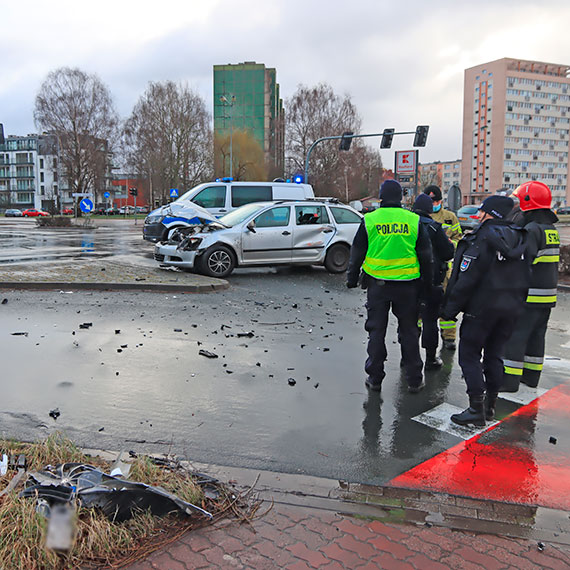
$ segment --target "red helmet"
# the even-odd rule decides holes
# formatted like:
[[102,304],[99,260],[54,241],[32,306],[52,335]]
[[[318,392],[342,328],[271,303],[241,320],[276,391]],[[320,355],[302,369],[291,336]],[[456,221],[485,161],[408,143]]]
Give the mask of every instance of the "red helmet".
[[551,192],[548,186],[542,182],[534,181],[530,181],[521,185],[515,189],[512,195],[519,199],[521,210],[526,211],[540,209],[549,209],[551,206]]

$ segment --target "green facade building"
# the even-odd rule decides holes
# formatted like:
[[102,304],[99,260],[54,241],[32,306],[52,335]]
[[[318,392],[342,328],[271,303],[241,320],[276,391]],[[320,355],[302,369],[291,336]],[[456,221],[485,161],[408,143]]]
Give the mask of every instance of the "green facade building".
[[214,65],[214,90],[213,94],[214,112],[214,134],[227,134],[232,131],[243,130],[250,132],[263,149],[266,163],[270,168],[271,173],[277,176],[283,176],[284,152],[284,112],[278,84],[276,80],[276,70],[254,62],[247,62],[238,64]]

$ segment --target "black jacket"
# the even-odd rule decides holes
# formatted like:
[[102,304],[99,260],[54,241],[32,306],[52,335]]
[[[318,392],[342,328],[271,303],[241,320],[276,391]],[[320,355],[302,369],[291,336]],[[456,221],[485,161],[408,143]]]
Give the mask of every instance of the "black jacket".
[[432,219],[428,213],[421,210],[412,210],[420,216],[420,222],[426,229],[430,239],[432,247],[433,265],[433,285],[438,286],[442,284],[447,273],[449,260],[453,259],[455,249],[453,243],[451,242],[442,226],[442,224]]
[[[558,280],[558,261],[549,261],[559,257],[560,252],[560,240],[558,232],[554,225],[558,220],[557,216],[549,209],[540,209],[525,212],[523,226],[526,231],[527,253],[531,266],[529,293],[527,307],[540,308],[547,308],[554,307]],[[532,263],[538,258],[542,258],[540,262]],[[555,299],[549,302],[544,302],[545,299]]]
[[459,242],[455,256],[452,273],[447,288],[441,315],[447,320],[455,318],[459,312],[463,312],[472,316],[479,316],[497,311],[516,314],[522,310],[527,293],[529,281],[529,262],[526,254],[525,231],[509,222],[490,218],[484,222],[472,232],[468,234]]
[[[349,264],[347,272],[347,286],[351,287],[355,287],[359,280],[360,271],[368,250],[368,235],[364,220],[362,220],[361,224],[357,231],[351,248]],[[424,225],[418,222],[418,235],[415,248],[420,267],[420,277],[422,284],[422,288],[425,292],[430,289],[433,278],[433,269],[431,245],[430,239]],[[381,203],[380,207],[393,208],[401,208],[401,204],[387,204]],[[374,277],[366,276],[372,279]]]

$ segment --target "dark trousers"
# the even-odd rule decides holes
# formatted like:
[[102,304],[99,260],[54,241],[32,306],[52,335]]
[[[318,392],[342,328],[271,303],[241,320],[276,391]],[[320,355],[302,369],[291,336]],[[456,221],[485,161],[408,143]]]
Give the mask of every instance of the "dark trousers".
[[384,365],[387,355],[385,340],[390,308],[398,321],[398,334],[408,385],[415,386],[420,384],[423,378],[422,373],[423,363],[420,356],[417,320],[418,280],[410,281],[386,282],[370,278],[367,290],[367,319],[364,327],[369,334],[368,349],[368,357],[365,364],[365,370],[372,381],[378,383],[382,381],[385,375]]
[[506,343],[511,335],[517,315],[495,312],[476,317],[464,314],[460,329],[459,352],[459,361],[467,386],[467,393],[471,396],[482,395],[486,392],[491,393],[498,393],[503,379],[503,361],[502,357]]
[[443,299],[443,287],[439,286],[433,286],[429,295],[425,302],[420,306],[420,313],[422,328],[421,341],[421,345],[428,352],[436,352],[439,341],[439,333],[438,320],[440,307]]
[[517,390],[521,381],[534,388],[538,385],[543,366],[545,347],[545,336],[551,312],[551,308],[532,307],[527,305],[517,320],[511,337],[505,349],[504,362],[504,374],[503,387],[508,390]]

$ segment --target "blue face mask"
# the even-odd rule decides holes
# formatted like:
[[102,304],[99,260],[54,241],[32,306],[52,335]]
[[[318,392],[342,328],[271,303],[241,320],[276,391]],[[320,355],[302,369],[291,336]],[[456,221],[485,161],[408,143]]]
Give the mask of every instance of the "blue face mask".
[[440,204],[436,206],[435,204],[433,207],[433,212],[437,212],[441,210],[442,205]]

